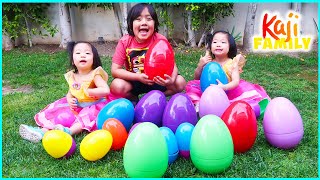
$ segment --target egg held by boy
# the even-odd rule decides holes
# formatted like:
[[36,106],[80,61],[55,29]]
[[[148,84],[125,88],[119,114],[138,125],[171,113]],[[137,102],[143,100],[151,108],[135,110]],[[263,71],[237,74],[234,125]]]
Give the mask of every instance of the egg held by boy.
[[174,59],[174,52],[170,44],[167,40],[162,39],[158,39],[150,46],[146,54],[146,57],[144,61],[144,73],[149,76],[147,77],[152,81],[154,77],[159,76],[164,79],[165,79],[164,74],[171,76],[171,75],[173,71],[175,62]]
[[68,158],[72,155],[73,155],[76,149],[76,143],[72,136],[60,130],[49,130],[51,131],[47,131],[44,135],[42,141],[43,146],[46,152],[51,156],[58,159],[59,158],[64,158],[62,157]]
[[258,127],[255,113],[251,106],[247,103],[244,101],[235,101],[229,106],[223,114],[221,118],[227,126],[231,134],[234,146],[234,151],[237,153],[242,153],[246,152],[250,149],[251,149],[255,142],[257,135],[258,131]]
[[276,97],[270,101],[264,113],[263,124],[263,128],[266,139],[272,146],[283,149],[290,149],[296,147],[300,142],[303,137],[304,131],[302,118],[298,110],[295,106],[289,99],[282,97]]

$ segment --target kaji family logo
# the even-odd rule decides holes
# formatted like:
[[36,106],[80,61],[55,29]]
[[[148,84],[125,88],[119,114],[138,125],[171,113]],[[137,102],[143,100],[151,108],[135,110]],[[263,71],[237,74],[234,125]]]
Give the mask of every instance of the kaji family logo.
[[311,47],[313,39],[312,36],[306,35],[301,35],[300,28],[300,23],[302,19],[302,15],[298,13],[293,11],[289,11],[285,17],[286,18],[282,18],[279,13],[274,13],[266,12],[262,13],[262,17],[261,34],[253,36],[253,51],[309,51]]

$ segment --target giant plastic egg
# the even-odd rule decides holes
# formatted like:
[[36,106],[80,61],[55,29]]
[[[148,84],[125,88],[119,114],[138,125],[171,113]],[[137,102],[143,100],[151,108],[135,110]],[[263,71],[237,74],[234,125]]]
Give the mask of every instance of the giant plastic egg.
[[208,87],[212,84],[218,85],[217,79],[223,84],[227,84],[228,82],[227,76],[226,75],[220,64],[216,62],[208,62],[204,67],[202,71],[200,79],[200,84],[201,90],[203,93],[206,89]]
[[163,118],[162,120],[163,126],[165,126],[169,128],[175,133],[176,130],[179,125],[185,122],[191,123],[191,124],[195,125],[197,122],[197,115],[196,111],[192,102],[186,94],[182,93],[178,93],[174,95],[173,95],[167,104],[163,114]]
[[132,124],[134,125],[131,127],[129,132],[128,135],[128,137],[135,128],[137,126],[143,122],[139,122],[139,123]]
[[229,130],[231,134],[234,146],[234,151],[237,153],[243,153],[251,149],[256,139],[258,130],[257,129],[258,127],[256,118],[255,113],[251,106],[246,102],[242,101],[235,101],[229,106],[223,114],[221,118],[225,123],[229,129]]
[[113,139],[111,149],[114,150],[119,150],[124,147],[126,141],[128,137],[128,134],[125,128],[122,123],[118,120],[114,118],[111,118],[104,122],[102,129],[109,131],[111,134]]
[[200,99],[199,106],[199,116],[202,117],[210,114],[215,115],[221,117],[221,116],[225,110],[229,107],[230,103],[230,102],[224,90],[216,85],[211,85],[205,90]]
[[75,116],[72,111],[71,111],[69,107],[67,108],[65,108],[61,109],[59,113],[57,113],[58,115],[54,117],[54,123],[56,124],[60,124],[64,126],[64,127],[68,127],[70,128],[72,124],[73,124],[75,120]]
[[97,130],[93,132],[92,132],[83,138],[83,139],[80,144],[80,153],[84,159],[88,160],[89,161],[96,161],[104,157],[109,151],[111,147],[113,141],[112,136],[110,132],[106,130]]
[[148,75],[149,80],[150,78],[152,81],[154,77],[159,76],[165,79],[164,74],[171,76],[173,71],[174,65],[174,52],[170,44],[167,40],[163,39],[159,39],[154,42],[149,48],[146,54],[146,57],[144,61],[144,71],[146,75]]
[[148,122],[144,122],[135,127],[135,128],[131,133],[128,138],[124,148],[123,158],[123,162],[125,171],[129,177],[134,178],[159,178],[163,176],[168,166],[168,151],[165,139],[161,133],[159,128],[155,124]]
[[160,127],[160,130],[166,141],[167,146],[168,150],[168,163],[170,164],[172,163],[177,159],[179,152],[177,141],[175,135],[172,131],[172,130],[166,127]]
[[292,102],[286,98],[282,97],[278,97],[271,100],[267,106],[264,113],[263,124],[264,133],[267,140],[270,144],[276,147],[283,149],[288,149],[296,147],[300,142],[303,137],[304,132],[303,123],[301,116],[298,110]]
[[121,99],[117,99],[110,102],[104,107],[101,109],[98,115],[96,124],[98,129],[102,129],[103,124],[107,119],[111,118],[115,118],[121,122],[125,127],[127,131],[128,132],[132,124],[134,117],[134,107],[132,103],[127,99],[123,98],[119,98]]
[[192,133],[194,129],[194,125],[193,125],[189,123],[185,122],[185,123],[180,124],[176,130],[175,134],[178,144],[179,149],[179,153],[182,157],[187,158],[191,157],[190,156],[190,142]]
[[135,122],[151,122],[155,124],[160,127],[162,124],[162,118],[164,110],[166,106],[166,98],[163,92],[162,92],[158,90],[152,90],[143,96],[135,107],[135,112],[134,116],[135,118]]
[[76,149],[76,143],[72,136],[60,130],[50,130],[45,133],[42,140],[42,143],[45,150],[49,155],[55,158],[61,158],[65,157],[68,158],[72,155],[73,155]]
[[219,173],[224,171],[231,165],[233,158],[234,152],[232,138],[227,126],[225,124],[220,118],[214,115],[206,115],[200,119],[194,129],[191,137],[190,148],[190,153],[191,159],[196,168],[206,173],[213,174]]

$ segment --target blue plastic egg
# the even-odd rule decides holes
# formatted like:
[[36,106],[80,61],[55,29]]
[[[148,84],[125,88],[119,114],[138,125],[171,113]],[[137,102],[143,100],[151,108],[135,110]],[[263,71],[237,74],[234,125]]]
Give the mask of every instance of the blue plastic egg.
[[168,163],[170,164],[174,162],[177,159],[179,152],[177,141],[175,135],[172,131],[172,130],[167,127],[160,127],[160,130],[166,141],[168,150],[169,161]]
[[98,129],[102,129],[102,127],[105,121],[110,118],[114,118],[120,121],[125,127],[127,131],[128,132],[132,124],[134,117],[134,107],[132,103],[127,99],[123,98],[119,98],[121,99],[117,99],[110,102],[103,108],[101,110],[98,115],[96,124]]
[[189,158],[190,156],[190,143],[191,137],[194,127],[192,124],[186,122],[179,125],[175,133],[176,138],[178,143],[179,152],[181,156],[185,158]]
[[227,84],[228,82],[227,76],[226,75],[220,64],[216,62],[208,62],[204,67],[201,74],[200,81],[201,91],[204,92],[206,88],[212,84],[218,85],[216,84],[218,84],[216,80],[217,79],[223,84]]

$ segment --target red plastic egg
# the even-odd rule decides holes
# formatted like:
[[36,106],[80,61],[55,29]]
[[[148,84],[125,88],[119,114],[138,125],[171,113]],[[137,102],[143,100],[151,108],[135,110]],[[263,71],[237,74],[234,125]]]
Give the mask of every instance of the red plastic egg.
[[233,140],[234,147],[234,151],[237,153],[243,153],[251,149],[256,139],[257,135],[257,122],[254,110],[253,110],[249,104],[243,101],[236,101],[231,104],[226,110],[223,114],[221,118],[225,123],[229,129],[230,132]]
[[125,144],[128,137],[128,134],[123,124],[118,120],[114,118],[108,118],[103,125],[102,129],[109,131],[111,133],[113,140],[111,148],[113,150],[119,150],[124,147]]
[[147,75],[149,79],[153,80],[154,77],[159,76],[165,79],[164,74],[171,76],[174,66],[174,53],[172,48],[168,41],[163,39],[158,39],[160,40],[155,41],[149,48],[146,54],[146,58],[144,62],[144,73]]

